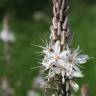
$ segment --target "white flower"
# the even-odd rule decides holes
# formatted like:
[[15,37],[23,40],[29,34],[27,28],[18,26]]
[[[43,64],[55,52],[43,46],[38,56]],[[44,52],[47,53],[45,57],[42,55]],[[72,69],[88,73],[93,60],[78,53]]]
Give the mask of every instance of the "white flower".
[[[52,70],[53,72],[55,67],[55,69],[57,68],[59,71],[60,73],[55,72],[53,73],[58,74],[62,73],[61,74],[63,78],[65,74],[69,79],[70,79],[74,77],[83,77],[82,73],[79,68],[80,65],[78,64],[81,64],[86,63],[89,58],[88,55],[79,54],[82,52],[80,50],[79,52],[79,47],[75,50],[71,50],[67,45],[66,49],[61,52],[60,47],[60,41],[57,41],[55,45],[51,47],[52,46],[48,47],[49,46],[42,48],[44,49],[43,51],[45,54],[45,56],[42,62],[42,64],[45,68],[45,69],[44,71],[48,69],[53,68]],[[51,51],[49,50],[50,48],[51,50]],[[55,70],[56,71],[58,70]]]
[[[46,76],[49,82],[50,81],[55,79],[53,78],[57,75],[62,76],[62,84],[64,84],[66,79],[65,77],[67,77],[67,79],[69,79],[70,84],[73,90],[77,92],[77,91],[79,88],[79,87],[74,81],[70,80],[75,77],[80,78],[78,77],[83,77],[82,71],[81,71],[79,67],[81,66],[80,64],[86,63],[89,58],[89,56],[87,55],[81,54],[81,50],[80,52],[79,47],[75,50],[70,49],[68,46],[67,47],[66,45],[64,50],[61,50],[60,41],[55,41],[57,42],[53,45],[55,46],[51,46],[50,44],[45,47],[43,47],[43,50],[44,58],[42,62],[43,63],[41,63],[44,68],[44,71],[48,70],[48,75]],[[69,84],[65,85],[67,86],[66,90],[68,90],[69,86]]]
[[[71,73],[72,76],[77,77],[83,77],[82,73],[79,68],[80,65],[78,64],[81,64],[86,63],[89,58],[88,55],[79,54],[81,53],[79,50],[79,46],[76,50],[70,51],[72,50],[67,47],[67,49],[61,53],[62,55],[60,56],[64,59],[62,60],[65,60],[66,64],[65,65],[66,68],[65,69],[70,72],[67,72],[69,76]],[[66,53],[66,57],[65,55]]]
[[15,41],[15,37],[13,33],[8,31],[9,30],[3,30],[0,34],[1,41],[2,40],[5,42],[14,42]]
[[[60,58],[60,42],[58,41],[56,42],[55,46],[53,47],[52,48],[50,47],[50,48],[47,47],[43,48],[44,50],[43,51],[46,54],[44,58],[42,64],[46,66],[45,67],[48,67],[49,64],[49,68],[50,66],[54,65],[54,66],[58,66],[59,67],[60,66],[59,63],[61,62],[62,63],[63,60],[61,60],[61,58]],[[49,49],[52,49],[52,51],[49,50]],[[47,61],[47,62],[46,62]],[[46,64],[45,63],[46,63]],[[58,65],[59,65],[59,66]]]

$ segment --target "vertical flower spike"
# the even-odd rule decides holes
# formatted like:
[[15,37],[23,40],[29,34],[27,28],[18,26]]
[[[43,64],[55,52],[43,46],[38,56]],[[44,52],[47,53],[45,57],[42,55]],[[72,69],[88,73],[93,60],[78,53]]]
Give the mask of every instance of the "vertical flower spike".
[[51,30],[50,40],[51,42],[49,44],[50,46],[41,47],[43,48],[44,59],[43,59],[41,64],[44,69],[43,71],[46,72],[44,71],[48,72],[47,77],[46,75],[47,81],[48,86],[52,86],[50,88],[56,91],[56,92],[53,92],[54,96],[57,91],[57,94],[59,94],[55,96],[71,96],[71,92],[72,90],[77,92],[78,88],[79,90],[79,85],[72,80],[74,78],[78,78],[83,77],[82,70],[81,72],[80,67],[79,69],[80,64],[86,63],[89,58],[89,56],[87,55],[81,54],[81,50],[80,52],[79,47],[78,48],[74,50],[70,48],[69,47],[69,43],[72,38],[72,34],[69,27],[68,22],[68,17],[67,15],[69,7],[68,2],[68,0],[53,0],[53,15],[52,24],[50,28]]
[[15,42],[15,38],[14,34],[10,31],[9,24],[9,15],[5,15],[3,19],[3,28],[1,33],[0,34],[0,39],[3,41],[4,45],[4,53],[5,57],[4,57],[6,64],[11,64],[11,45]]
[[72,38],[71,34],[72,34],[70,31],[68,23],[68,19],[67,15],[69,7],[68,2],[68,0],[53,0],[53,16],[51,30],[51,35],[50,36],[53,43],[57,41],[58,40],[60,40],[61,44],[61,46],[65,46],[65,43],[68,42],[69,42],[69,39],[68,38],[70,38],[71,41],[71,36]]

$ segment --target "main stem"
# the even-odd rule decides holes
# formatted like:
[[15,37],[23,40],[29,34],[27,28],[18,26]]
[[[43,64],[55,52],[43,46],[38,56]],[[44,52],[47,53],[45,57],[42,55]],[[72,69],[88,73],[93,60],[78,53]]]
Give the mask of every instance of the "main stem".
[[[59,40],[61,45],[61,51],[65,49],[65,45],[70,43],[68,42],[70,41],[72,36],[69,28],[68,21],[68,15],[67,17],[69,7],[68,2],[68,0],[53,0],[53,13],[52,26],[50,27],[51,31],[51,33],[50,37],[52,45],[54,45],[56,42],[57,41]],[[62,77],[59,77],[60,81],[59,90],[58,95],[61,96],[70,96],[70,85],[69,81],[65,76],[65,82],[63,85],[62,81]]]
[[[7,41],[9,42],[4,42],[4,54],[5,58],[3,59],[5,59],[5,63],[9,65],[10,63],[11,65],[11,41]],[[6,34],[9,34],[9,19],[10,19],[8,15],[6,15],[4,16],[3,25],[3,30],[5,30]]]

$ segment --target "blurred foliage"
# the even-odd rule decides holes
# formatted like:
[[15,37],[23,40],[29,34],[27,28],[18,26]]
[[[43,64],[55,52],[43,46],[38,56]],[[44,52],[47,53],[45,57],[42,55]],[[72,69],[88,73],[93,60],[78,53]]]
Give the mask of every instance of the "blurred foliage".
[[47,5],[48,7],[49,1],[50,0],[45,1],[47,0],[40,0],[38,3],[38,0],[0,0],[0,13],[4,13],[9,12],[14,15],[15,15],[20,18],[21,17],[27,18],[25,17],[27,16],[28,17],[29,15],[29,18],[31,14],[32,16],[32,12],[33,12],[39,9],[39,10],[43,10]]
[[[47,6],[48,8],[49,6],[50,5],[52,1],[50,0],[39,0],[41,1],[35,0],[0,0],[0,12],[1,14],[0,15],[3,16],[1,15],[7,12],[8,12],[14,15],[19,18],[24,18],[25,19],[30,17],[31,18],[32,13],[37,10],[41,10],[45,11]],[[74,0],[74,2],[72,0],[68,0],[72,3],[70,4],[74,4],[75,1],[76,2],[82,2],[86,4],[92,4],[96,3],[96,0]]]
[[[44,40],[49,38],[50,31],[49,28],[50,24],[45,22],[44,20],[39,20],[37,21],[33,20],[33,21],[29,18],[32,18],[33,13],[40,10],[47,13],[47,15],[52,15],[52,11],[49,9],[52,9],[51,2],[51,0],[0,0],[0,18],[7,12],[11,13],[14,18],[13,19],[11,23],[12,30],[14,30],[16,37],[16,42],[13,46],[12,55],[12,61],[13,65],[9,66],[4,65],[3,56],[3,43],[0,43],[0,75],[1,77],[6,75],[10,81],[12,87],[14,87],[16,91],[16,96],[26,96],[27,90],[31,88],[33,77],[37,76],[38,70],[39,69],[31,70],[31,68],[38,66],[38,61],[41,57],[38,56],[40,55],[34,52],[41,51],[40,48],[38,48],[34,46],[31,45],[32,43],[37,45],[41,45],[42,44],[41,37]],[[96,0],[70,0],[70,11],[69,15],[70,23],[71,30],[72,30],[74,35],[73,44],[72,46],[76,48],[77,48],[78,44],[82,50],[83,49],[85,53],[94,58],[90,60],[87,64],[81,65],[85,68],[81,68],[84,72],[85,77],[77,80],[80,85],[84,83],[88,83],[90,87],[90,96],[95,96],[96,86],[95,84],[96,80],[95,74],[96,74],[96,50],[96,43],[95,45],[96,37]],[[19,80],[21,83],[21,85],[18,85]],[[26,19],[27,20],[22,20],[22,19]],[[2,24],[0,21],[0,25]],[[43,18],[46,19],[48,18]],[[0,28],[1,30],[1,25]]]
[[[96,3],[96,0],[81,0],[81,1],[89,4],[93,4]],[[79,0],[80,1],[80,0]]]

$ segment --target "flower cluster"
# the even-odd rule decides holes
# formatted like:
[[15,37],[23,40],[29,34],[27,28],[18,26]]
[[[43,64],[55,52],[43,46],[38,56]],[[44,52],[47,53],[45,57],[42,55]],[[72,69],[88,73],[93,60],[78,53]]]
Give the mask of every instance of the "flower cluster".
[[73,81],[71,79],[75,77],[83,77],[83,75],[79,68],[80,64],[86,63],[89,58],[89,56],[88,55],[80,54],[82,52],[79,50],[79,46],[76,50],[71,50],[67,45],[66,47],[62,52],[60,46],[60,41],[56,41],[55,45],[54,46],[50,46],[50,44],[45,47],[43,47],[43,50],[44,58],[42,62],[43,63],[41,63],[44,68],[44,71],[47,71],[48,69],[48,76],[47,74],[48,81],[49,81],[57,75],[60,75],[62,78],[62,82],[64,85],[65,81],[65,77],[66,77],[70,80],[70,84],[75,91],[78,90],[79,86]]

